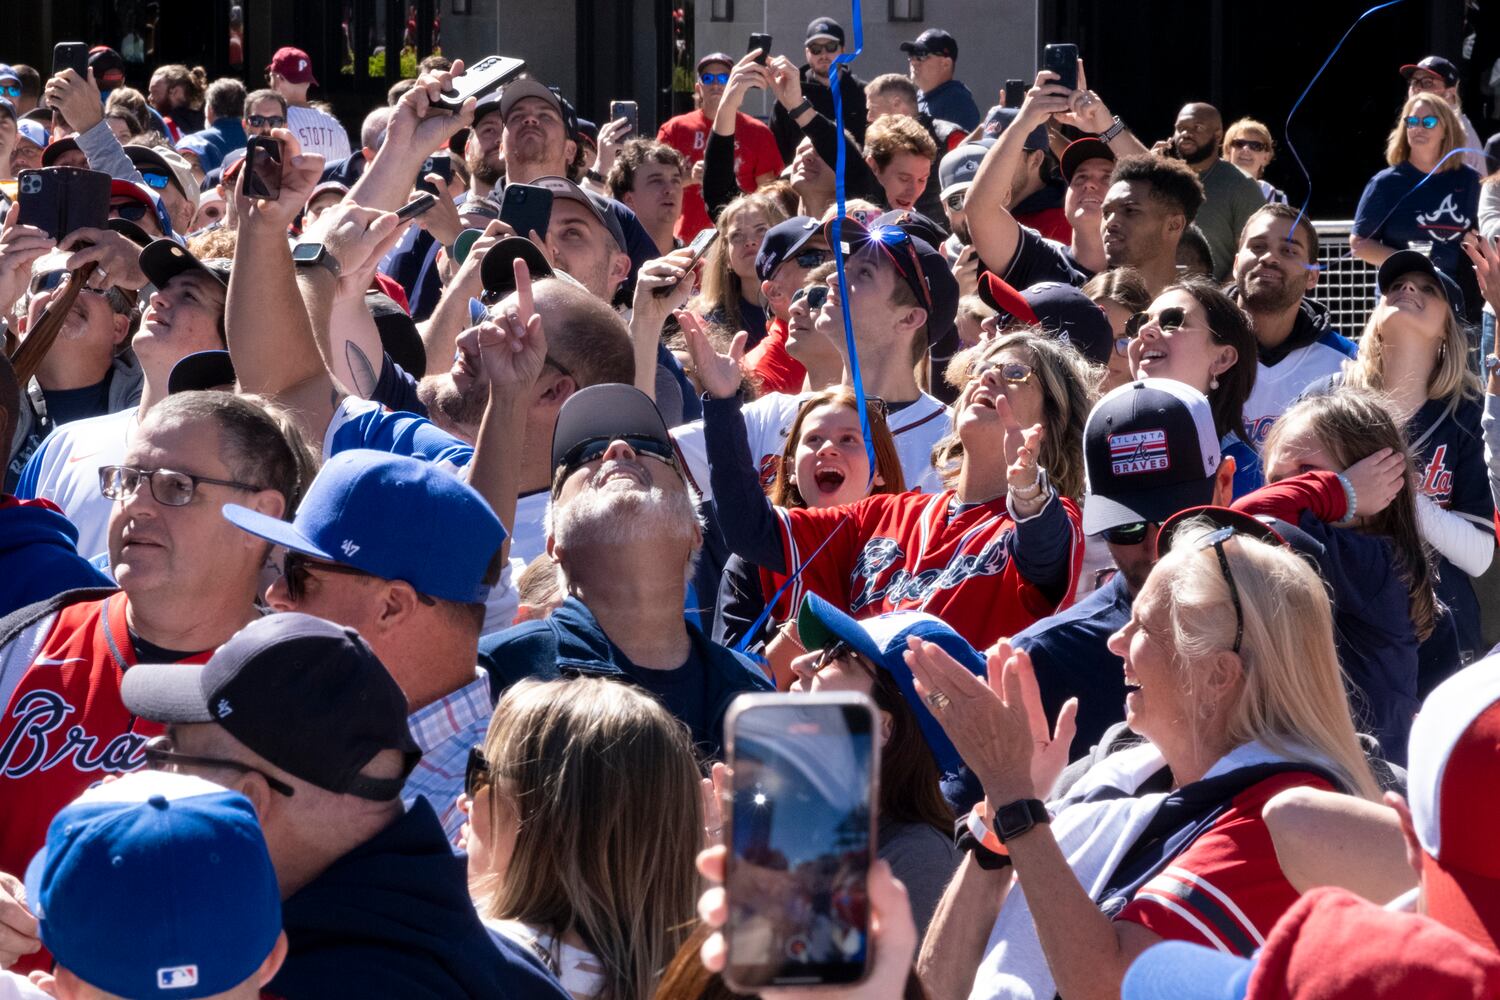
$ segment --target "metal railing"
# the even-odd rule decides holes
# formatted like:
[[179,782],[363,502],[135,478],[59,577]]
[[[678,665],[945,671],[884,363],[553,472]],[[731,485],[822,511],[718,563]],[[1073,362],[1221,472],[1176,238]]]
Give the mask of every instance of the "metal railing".
[[1318,253],[1319,279],[1309,297],[1329,307],[1331,326],[1339,333],[1351,339],[1357,339],[1377,302],[1376,268],[1354,257],[1350,251],[1348,240],[1352,226],[1352,220],[1313,221],[1319,237]]

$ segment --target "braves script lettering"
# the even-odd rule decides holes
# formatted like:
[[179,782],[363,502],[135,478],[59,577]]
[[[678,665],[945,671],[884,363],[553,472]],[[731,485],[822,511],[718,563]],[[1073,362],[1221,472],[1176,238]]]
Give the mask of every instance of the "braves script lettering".
[[54,748],[51,735],[61,730],[76,709],[55,691],[40,689],[26,693],[11,712],[17,722],[0,747],[0,775],[11,778],[20,778],[35,772],[45,772],[71,759],[72,766],[80,771],[129,772],[142,766],[147,736],[129,732],[117,735],[100,746],[100,737],[85,733],[79,725],[67,726]]
[[904,562],[907,556],[894,538],[874,537],[865,544],[851,574],[851,581],[854,585],[850,609],[855,615],[868,606],[884,601],[892,609],[903,602],[912,601],[925,604],[936,591],[954,588],[974,577],[1000,575],[1008,565],[1007,543],[1011,532],[1007,529],[974,554],[957,553],[942,567],[931,567],[915,573],[904,567],[896,569],[884,586],[877,586],[877,578],[887,570]]

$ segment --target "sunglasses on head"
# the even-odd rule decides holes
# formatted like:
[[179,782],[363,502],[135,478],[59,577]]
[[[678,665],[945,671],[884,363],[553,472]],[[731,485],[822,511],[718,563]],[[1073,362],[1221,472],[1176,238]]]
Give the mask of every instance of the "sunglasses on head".
[[1429,130],[1435,128],[1439,123],[1440,119],[1434,115],[1426,115],[1424,116],[1407,116],[1404,120],[1407,128],[1415,128],[1419,127]]
[[808,53],[814,55],[835,54],[841,51],[842,47],[841,43],[835,42],[818,43],[808,42],[805,47]]
[[829,293],[829,287],[825,284],[816,284],[797,289],[794,293],[791,300],[793,304],[805,297],[808,301],[808,307],[810,311],[819,309],[826,303]]
[[1111,528],[1100,533],[1104,540],[1110,544],[1124,546],[1140,545],[1145,539],[1152,522],[1140,521]]
[[[1186,310],[1180,307],[1170,307],[1165,309],[1155,318],[1159,329],[1165,332],[1175,330],[1186,325]],[[1126,322],[1125,329],[1127,337],[1131,339],[1135,338],[1143,327],[1152,321],[1151,314],[1144,312],[1133,314]]]
[[1236,138],[1229,143],[1231,147],[1237,149],[1242,149],[1257,152],[1265,152],[1269,148],[1267,143],[1260,140],[1252,139]]
[[578,468],[598,460],[605,454],[614,441],[624,441],[636,454],[649,456],[676,469],[676,457],[671,443],[657,438],[638,435],[623,434],[614,436],[590,438],[578,443],[566,452],[560,464],[568,475]]
[[1220,568],[1228,586],[1236,617],[1236,630],[1232,651],[1237,654],[1241,651],[1244,626],[1244,615],[1239,592],[1224,547],[1228,540],[1240,533],[1232,526],[1225,526],[1209,533],[1199,541],[1195,551],[1201,551],[1211,547],[1215,550]]
[[721,85],[727,85],[730,75],[728,72],[712,73],[705,72],[700,74],[700,80],[702,84],[706,86]]
[[286,117],[274,115],[269,116],[255,115],[248,115],[247,120],[251,128],[280,128],[286,126]]

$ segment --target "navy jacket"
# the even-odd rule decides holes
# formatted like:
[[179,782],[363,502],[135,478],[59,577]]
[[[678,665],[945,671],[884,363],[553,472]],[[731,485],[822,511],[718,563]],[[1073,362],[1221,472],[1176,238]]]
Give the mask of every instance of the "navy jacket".
[[[638,683],[635,678],[641,672],[609,638],[587,607],[572,595],[545,620],[527,622],[481,638],[478,663],[490,673],[492,691],[497,698],[509,685],[526,678],[549,679],[571,676],[601,676]],[[692,620],[685,621],[693,651],[689,660],[703,665],[705,721],[686,719],[699,752],[708,758],[722,757],[724,715],[733,699],[741,693],[770,691],[772,686],[749,659],[711,641]]]
[[464,858],[454,855],[428,801],[419,799],[413,807],[372,839],[341,857],[327,871],[283,902],[283,924],[289,940],[288,958],[265,992],[288,1000],[380,997],[425,998],[502,998],[506,1000],[567,1000],[567,995],[541,964],[518,945],[496,942],[481,923],[468,893]]
[[919,110],[926,113],[935,119],[951,121],[971,131],[979,125],[982,116],[969,89],[957,79],[950,79],[929,91],[921,93],[919,100]]
[[49,505],[33,501],[18,501],[11,496],[0,499],[0,618],[20,608],[52,597],[64,591],[78,588],[113,587],[113,582],[81,556],[76,549],[78,530],[70,520]]

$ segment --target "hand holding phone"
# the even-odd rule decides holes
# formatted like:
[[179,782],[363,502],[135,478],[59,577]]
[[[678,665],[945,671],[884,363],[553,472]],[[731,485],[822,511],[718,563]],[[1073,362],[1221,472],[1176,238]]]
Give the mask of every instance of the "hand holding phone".
[[1042,68],[1058,75],[1057,84],[1071,91],[1078,89],[1078,46],[1071,43],[1055,43],[1046,45],[1043,51]]
[[552,191],[544,187],[518,183],[506,185],[500,211],[500,220],[509,225],[515,234],[527,239],[533,231],[544,239],[549,229],[553,198]]
[[609,117],[611,121],[625,119],[628,123],[628,130],[625,135],[636,135],[639,131],[639,111],[637,101],[613,101],[610,106]]
[[283,150],[281,140],[270,136],[251,136],[247,142],[243,168],[243,194],[248,198],[256,198],[268,200],[279,200],[282,184]]
[[108,219],[111,194],[111,178],[107,174],[82,168],[54,166],[20,171],[17,182],[18,224],[37,227],[59,242],[76,230],[86,228],[103,229]]
[[667,297],[681,282],[687,278],[719,236],[719,231],[712,226],[699,231],[687,248],[691,254],[690,258],[683,266],[683,277],[669,284],[653,289],[653,294],[658,297]]
[[1005,81],[1003,101],[1006,108],[1019,108],[1024,101],[1027,89],[1024,81],[1017,79],[1009,79]]
[[463,74],[453,79],[451,88],[442,92],[441,97],[430,106],[454,112],[461,110],[463,103],[470,97],[480,97],[492,91],[520,75],[526,67],[524,60],[492,54],[471,66],[466,66]]
[[760,54],[755,61],[760,65],[765,66],[771,51],[772,35],[764,33],[752,33],[749,38],[747,53],[759,49]]
[[437,197],[429,192],[420,192],[410,201],[397,210],[395,214],[397,219],[402,222],[418,217],[433,208],[437,203]]
[[87,79],[89,44],[82,42],[60,42],[55,45],[52,72],[53,77],[59,75],[65,70],[72,69],[81,77]]

